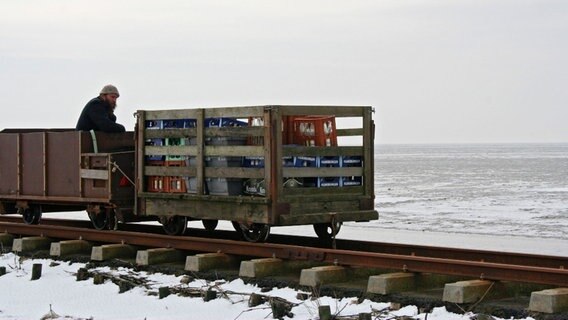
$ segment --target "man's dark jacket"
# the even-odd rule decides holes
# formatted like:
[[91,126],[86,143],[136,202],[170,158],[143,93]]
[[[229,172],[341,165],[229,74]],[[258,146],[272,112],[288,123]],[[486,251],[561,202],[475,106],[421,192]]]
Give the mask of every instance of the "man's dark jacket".
[[116,123],[116,118],[109,103],[103,100],[99,96],[89,101],[83,109],[76,126],[76,130],[88,131],[93,130],[107,132],[125,132],[125,126]]

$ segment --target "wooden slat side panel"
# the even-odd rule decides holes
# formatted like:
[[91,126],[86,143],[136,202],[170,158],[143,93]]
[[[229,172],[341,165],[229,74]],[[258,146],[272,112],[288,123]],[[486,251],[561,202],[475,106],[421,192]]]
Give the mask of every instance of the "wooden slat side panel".
[[[35,133],[25,133],[21,134],[21,152],[22,180],[21,193],[24,195],[43,196],[44,175],[43,174],[43,155],[44,151],[43,138],[43,132],[37,132]],[[62,160],[59,165],[64,167],[64,163]]]
[[135,180],[137,196],[135,200],[135,212],[138,214],[143,214],[140,201],[138,197],[140,193],[146,191],[146,177],[144,176],[145,160],[145,144],[146,136],[145,127],[146,115],[144,111],[138,111],[137,115],[136,130],[137,137],[136,142],[136,182]]
[[241,107],[232,107],[212,108],[208,108],[204,109],[204,114],[205,118],[228,117],[239,118],[258,117],[262,117],[264,112],[265,106],[243,106]]
[[[263,156],[264,154],[263,146],[204,146],[204,156],[210,157],[221,156]],[[196,156],[198,153],[198,147],[194,145],[190,146],[145,146],[144,155],[185,155]]]
[[82,169],[80,171],[81,178],[85,179],[104,180],[109,180],[109,172],[106,170],[83,169]]
[[17,194],[18,190],[18,134],[4,133],[0,133],[0,195],[12,195]]
[[[213,127],[209,128],[205,128],[205,137],[240,137],[259,136],[263,135],[263,127],[224,127],[220,128]],[[159,130],[151,129],[145,129],[145,136],[148,138],[180,138],[197,137],[197,128],[173,128],[171,129],[163,129]]]
[[237,220],[258,223],[269,223],[267,213],[269,207],[265,204],[259,204],[244,202],[238,204],[227,202],[218,202],[213,200],[203,201],[195,201],[183,199],[167,199],[145,198],[146,215],[180,215],[187,216],[198,219],[204,218],[211,219],[235,221]]
[[306,167],[298,168],[291,167],[283,168],[283,177],[320,177],[361,176],[363,175],[363,167],[346,167],[342,168],[336,167],[310,168]]
[[204,112],[201,108],[197,116],[197,138],[196,169],[196,176],[197,184],[196,191],[198,195],[203,195],[205,192],[205,173],[204,169],[205,165],[204,156],[204,139],[205,141],[204,132],[204,123],[205,119],[204,116]]
[[363,158],[364,173],[364,177],[365,195],[374,197],[374,123],[372,117],[372,109],[370,109],[364,114],[363,123],[363,128],[364,132],[363,141],[365,148],[365,152]]
[[[172,109],[168,110],[151,110],[153,111],[145,110],[141,110],[137,111],[138,116],[140,119],[140,114],[144,112],[144,120],[150,120],[173,119],[194,119],[197,117],[198,109]],[[140,124],[142,128],[146,127],[144,122]]]
[[197,119],[199,110],[204,110],[204,116],[206,118],[222,117],[245,118],[262,116],[265,106],[252,106],[248,107],[231,107],[209,108],[203,109],[199,108],[185,109],[153,110],[152,111],[144,110],[137,111],[145,111],[146,120],[173,119]]
[[282,146],[282,156],[310,156],[314,157],[319,156],[362,156],[365,154],[364,147],[356,146],[329,147],[314,147],[292,146]]
[[362,195],[364,191],[363,186],[354,186],[352,187],[339,187],[311,188],[284,188],[281,199],[283,201],[298,201],[299,198],[306,202],[315,201],[322,201],[339,200],[344,198],[351,200],[355,197],[360,198],[366,198]]
[[365,109],[370,107],[346,106],[302,106],[298,105],[296,106],[275,106],[280,108],[282,116],[291,115],[332,115],[336,117],[359,117],[363,116]]
[[[204,177],[209,178],[264,178],[264,169],[262,168],[229,167],[206,167]],[[147,176],[181,176],[196,177],[198,172],[196,167],[170,167],[148,166],[144,168],[144,174]]]
[[47,154],[47,188],[49,196],[72,197],[79,197],[81,194],[81,184],[79,172],[80,166],[80,144],[81,138],[79,132],[48,132],[46,138],[47,148],[49,151]]
[[365,133],[364,132],[362,128],[350,128],[348,129],[337,129],[337,136],[361,136]]

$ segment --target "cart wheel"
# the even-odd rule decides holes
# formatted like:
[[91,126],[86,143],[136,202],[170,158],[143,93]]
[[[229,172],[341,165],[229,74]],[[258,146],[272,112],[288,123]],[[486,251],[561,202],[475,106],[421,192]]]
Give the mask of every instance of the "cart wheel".
[[98,230],[110,230],[115,228],[116,224],[116,217],[115,212],[112,208],[108,208],[97,213],[95,212],[88,212],[89,219],[92,223],[93,227]]
[[249,226],[245,224],[240,223],[233,221],[232,224],[236,231],[240,233],[240,234],[246,241],[251,242],[262,242],[266,241],[269,235],[270,231],[270,226],[266,224],[253,223],[253,224]]
[[340,222],[336,222],[335,225],[335,234],[331,223],[324,223],[314,224],[313,226],[314,230],[318,237],[322,240],[331,240],[338,233],[341,228],[342,223]]
[[23,220],[25,224],[34,225],[39,224],[42,214],[41,206],[37,205],[32,205],[25,209],[20,208],[18,211],[22,214]]
[[187,228],[187,217],[179,216],[175,216],[171,217],[165,218],[162,224],[164,231],[169,235],[183,235],[185,232]]
[[207,219],[203,219],[202,221],[203,227],[204,225],[205,230],[211,232],[215,230],[218,224],[218,220]]

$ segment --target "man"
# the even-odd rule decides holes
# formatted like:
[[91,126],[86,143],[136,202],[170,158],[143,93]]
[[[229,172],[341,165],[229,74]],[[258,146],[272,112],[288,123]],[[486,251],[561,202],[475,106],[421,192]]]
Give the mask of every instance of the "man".
[[92,130],[96,131],[111,132],[125,132],[125,128],[123,125],[116,123],[116,117],[114,114],[114,110],[116,107],[116,102],[119,96],[119,93],[116,87],[112,85],[106,85],[101,89],[99,96],[94,98],[87,103],[82,111],[76,126],[76,130],[88,131]]

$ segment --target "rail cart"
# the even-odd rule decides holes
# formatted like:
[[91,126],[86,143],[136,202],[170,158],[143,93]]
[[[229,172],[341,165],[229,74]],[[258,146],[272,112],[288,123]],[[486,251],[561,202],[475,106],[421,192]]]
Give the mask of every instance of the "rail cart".
[[[137,147],[136,214],[142,216],[157,216],[168,234],[184,233],[188,220],[202,220],[206,229],[215,229],[218,220],[229,220],[247,241],[265,241],[272,226],[312,225],[320,238],[329,239],[335,236],[344,221],[367,221],[379,218],[374,206],[374,126],[371,107],[315,106],[253,106],[247,107],[184,109],[177,110],[137,111],[136,140]],[[337,140],[354,140],[358,145],[337,146]],[[338,124],[345,124],[345,128],[336,128],[336,119]]]
[[99,132],[82,132],[71,129],[4,129],[0,134],[0,214],[9,213],[21,213],[26,224],[39,224],[42,212],[56,212],[86,210],[96,229],[112,228],[116,220],[128,221],[132,218],[135,194],[133,182],[134,178],[134,132],[112,134]]

